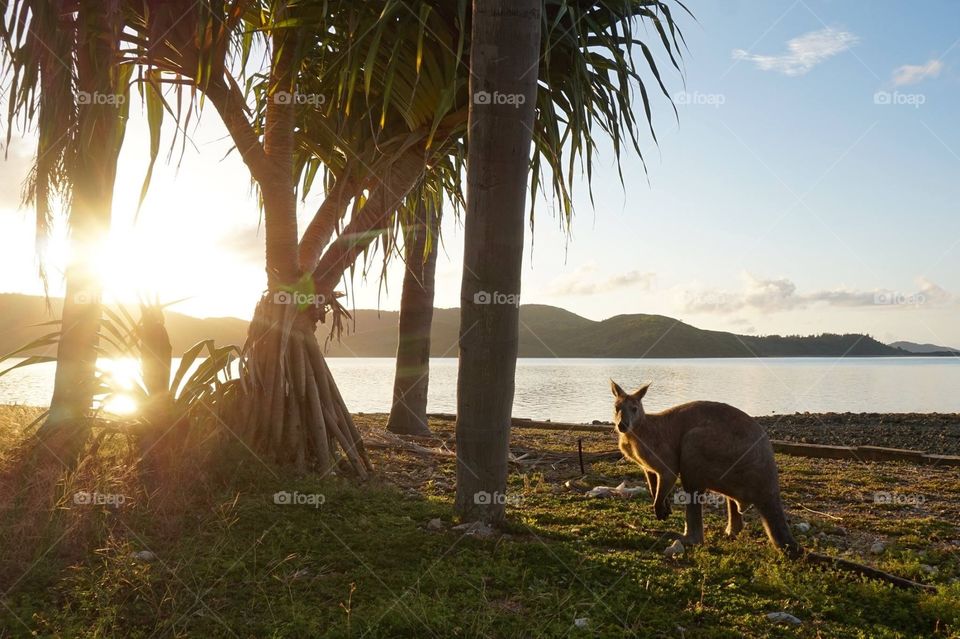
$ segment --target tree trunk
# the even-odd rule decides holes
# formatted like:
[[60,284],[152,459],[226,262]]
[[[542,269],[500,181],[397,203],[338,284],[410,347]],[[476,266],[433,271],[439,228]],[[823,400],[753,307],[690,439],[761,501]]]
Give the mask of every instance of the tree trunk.
[[469,114],[464,266],[461,294],[461,315],[456,434],[457,460],[456,509],[464,520],[497,523],[504,518],[510,426],[519,331],[519,303],[527,180],[537,88],[541,0],[474,0],[470,65],[470,110]]
[[403,228],[406,266],[401,297],[395,380],[392,406],[387,427],[393,433],[419,435],[430,435],[426,414],[429,377],[430,337],[434,307],[435,275],[438,248],[440,213],[433,201],[419,203],[417,210],[417,219]]
[[[274,32],[270,88],[271,95],[266,108],[262,157],[255,147],[249,147],[244,158],[260,187],[264,205],[268,290],[256,307],[241,358],[241,392],[234,415],[239,434],[253,450],[281,464],[291,464],[301,471],[311,467],[326,475],[341,466],[338,448],[344,452],[344,465],[364,479],[372,469],[361,438],[319,348],[315,333],[317,300],[301,289],[298,256],[295,186],[293,169],[295,106],[292,100],[279,98],[279,92],[294,93],[296,75],[296,33],[291,26]],[[249,126],[237,116],[237,103],[228,94],[218,94],[219,107],[230,130],[242,139],[250,134]]]
[[101,306],[102,285],[93,264],[109,231],[118,152],[123,138],[126,113],[122,101],[99,99],[127,93],[127,87],[121,85],[116,48],[120,34],[109,4],[92,1],[79,3],[77,55],[77,88],[86,99],[78,99],[77,138],[73,151],[67,159],[73,191],[68,220],[70,232],[70,260],[65,273],[66,290],[61,318],[61,336],[58,344],[56,372],[49,416],[37,433],[42,451],[50,452],[58,461],[69,464],[75,460],[90,434],[89,414],[96,386],[95,378]]

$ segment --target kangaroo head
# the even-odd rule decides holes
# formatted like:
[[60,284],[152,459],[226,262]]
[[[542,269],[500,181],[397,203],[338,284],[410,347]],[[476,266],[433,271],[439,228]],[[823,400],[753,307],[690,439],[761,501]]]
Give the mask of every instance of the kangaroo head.
[[614,397],[614,424],[619,432],[626,433],[640,425],[645,415],[641,401],[651,384],[648,382],[632,393],[627,393],[617,384],[611,380],[611,390]]

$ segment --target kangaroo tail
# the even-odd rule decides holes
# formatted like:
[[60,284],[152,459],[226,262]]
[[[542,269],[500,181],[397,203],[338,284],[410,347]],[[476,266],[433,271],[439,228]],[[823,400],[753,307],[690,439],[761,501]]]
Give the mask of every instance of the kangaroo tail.
[[806,562],[825,565],[870,578],[890,583],[899,588],[932,591],[936,590],[935,586],[920,583],[885,572],[875,568],[847,560],[809,551],[802,554],[802,560]]
[[778,499],[762,506],[758,505],[758,510],[766,533],[771,542],[792,559],[796,559],[803,555],[803,550],[792,534],[781,503]]

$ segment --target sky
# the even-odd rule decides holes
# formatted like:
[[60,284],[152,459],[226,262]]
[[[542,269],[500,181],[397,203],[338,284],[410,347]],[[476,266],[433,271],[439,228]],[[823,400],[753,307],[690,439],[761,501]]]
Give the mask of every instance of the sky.
[[[527,229],[521,303],[552,304],[596,320],[629,313],[661,313],[703,328],[754,334],[868,333],[885,342],[902,339],[960,347],[960,128],[957,124],[960,76],[960,2],[927,0],[921,6],[887,0],[812,0],[749,2],[688,2],[697,20],[680,16],[687,44],[680,74],[660,65],[679,117],[664,98],[654,99],[654,121],[659,143],[643,139],[645,170],[638,156],[624,156],[622,185],[609,148],[601,147],[591,203],[584,180],[577,185],[575,218],[567,235],[550,201],[537,202],[534,230]],[[141,293],[178,301],[173,310],[199,316],[249,316],[265,284],[262,229],[246,172],[213,108],[204,107],[182,158],[157,166],[150,193],[138,217],[134,213],[147,158],[148,137],[141,106],[134,102],[119,169],[111,242],[101,264],[109,293],[123,301]],[[32,139],[18,130],[0,168],[0,292],[42,293],[34,252],[32,212],[19,206],[20,185],[30,164]],[[463,224],[450,213],[443,221],[443,244],[437,270],[436,306],[460,306]],[[354,280],[347,303],[359,308],[397,309],[403,268],[397,262],[383,286],[375,274]],[[67,245],[60,228],[50,251],[51,294],[63,292],[61,270]],[[315,192],[301,206],[301,231],[321,200]]]

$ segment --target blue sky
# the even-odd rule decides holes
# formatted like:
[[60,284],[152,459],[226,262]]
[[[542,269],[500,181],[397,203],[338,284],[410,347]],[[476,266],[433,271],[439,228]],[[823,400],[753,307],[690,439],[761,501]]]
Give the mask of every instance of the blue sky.
[[[621,187],[606,149],[594,185],[595,209],[581,187],[570,239],[565,238],[548,202],[538,203],[535,232],[525,253],[522,302],[554,304],[597,320],[621,313],[661,313],[702,327],[756,333],[868,332],[883,340],[907,339],[960,345],[960,214],[960,128],[955,124],[960,93],[960,3],[926,0],[921,6],[893,1],[690,2],[698,21],[683,20],[689,50],[684,57],[684,75],[666,73],[667,86],[677,103],[679,125],[665,99],[653,104],[660,147],[645,139],[646,175],[637,157],[624,158],[625,187]],[[141,115],[135,114],[127,135],[115,207],[117,247],[112,266],[118,290],[133,279],[167,299],[189,298],[179,310],[199,315],[248,315],[265,279],[262,272],[262,241],[244,167],[236,156],[223,157],[229,146],[215,111],[207,109],[181,166],[160,169],[140,220],[132,221],[147,139]],[[40,288],[32,267],[30,212],[16,210],[16,185],[29,159],[29,142],[15,143],[0,179],[0,230],[9,248],[0,255],[0,290],[37,292]],[[444,224],[445,252],[438,265],[437,306],[458,306],[463,233],[451,216]],[[359,307],[397,308],[401,275],[395,268],[386,293],[375,282],[357,282],[354,302]],[[317,203],[313,196],[304,207],[304,222]]]

